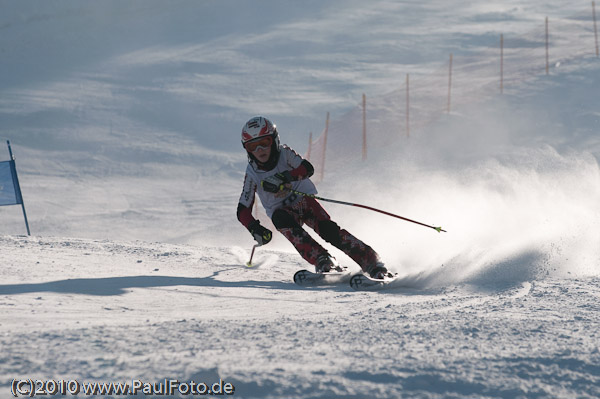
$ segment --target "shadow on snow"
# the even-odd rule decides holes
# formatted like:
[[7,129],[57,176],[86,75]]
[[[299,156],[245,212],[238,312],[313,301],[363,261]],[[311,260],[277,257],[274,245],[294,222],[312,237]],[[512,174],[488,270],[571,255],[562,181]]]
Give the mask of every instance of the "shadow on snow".
[[212,276],[204,277],[149,276],[148,275],[100,278],[84,278],[70,279],[47,282],[27,284],[0,285],[0,295],[13,295],[40,292],[47,292],[104,296],[121,295],[127,293],[127,289],[138,288],[147,288],[181,286],[204,287],[237,288],[280,289],[293,289],[298,288],[292,282],[274,281],[224,281],[214,278],[219,274],[215,272]]

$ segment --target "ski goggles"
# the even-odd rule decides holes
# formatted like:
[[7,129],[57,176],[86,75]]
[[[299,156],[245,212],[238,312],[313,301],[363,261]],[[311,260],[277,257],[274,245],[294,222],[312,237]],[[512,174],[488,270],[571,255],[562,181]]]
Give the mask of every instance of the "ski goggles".
[[268,148],[272,145],[273,141],[272,137],[270,136],[265,136],[265,137],[248,142],[244,144],[244,146],[248,152],[253,152],[260,148]]

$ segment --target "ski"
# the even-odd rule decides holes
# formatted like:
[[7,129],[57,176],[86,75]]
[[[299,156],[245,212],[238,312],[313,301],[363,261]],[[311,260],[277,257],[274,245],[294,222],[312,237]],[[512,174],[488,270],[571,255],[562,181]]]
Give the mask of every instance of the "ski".
[[345,283],[350,280],[351,274],[345,267],[340,271],[334,271],[323,273],[317,273],[306,270],[299,270],[294,275],[294,281],[297,285],[306,287],[309,286],[322,286],[333,285],[341,283]]
[[397,275],[393,275],[393,277],[387,277],[383,279],[374,279],[364,274],[356,274],[351,277],[350,281],[350,285],[353,289],[358,291],[377,290],[394,287],[398,285],[393,283],[397,282]]

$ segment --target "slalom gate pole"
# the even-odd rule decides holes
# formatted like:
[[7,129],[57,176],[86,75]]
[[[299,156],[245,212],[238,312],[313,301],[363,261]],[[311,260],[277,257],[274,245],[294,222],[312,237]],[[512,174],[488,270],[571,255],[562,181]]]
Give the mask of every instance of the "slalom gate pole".
[[16,163],[9,140],[7,140],[7,144],[10,157],[11,166],[11,170],[13,175],[13,182],[15,189],[15,191],[22,207],[23,214],[26,228],[28,236],[31,235],[28,221],[23,198],[21,191],[16,169]]
[[440,227],[438,227],[429,225],[407,218],[388,212],[379,209],[364,205],[342,201],[325,198],[313,194],[309,194],[294,190],[290,188],[284,188],[293,193],[299,195],[313,198],[319,200],[338,204],[356,207],[365,209],[373,211],[413,223],[436,230],[438,232],[448,232]]

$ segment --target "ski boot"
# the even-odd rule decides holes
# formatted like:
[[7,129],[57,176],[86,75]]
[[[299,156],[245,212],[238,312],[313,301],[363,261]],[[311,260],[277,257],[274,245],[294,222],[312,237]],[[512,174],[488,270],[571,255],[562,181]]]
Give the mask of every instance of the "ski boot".
[[316,273],[327,273],[331,271],[337,271],[339,268],[339,266],[334,258],[328,254],[324,254],[317,258],[317,263],[315,267]]
[[387,277],[393,277],[393,276],[387,269],[382,262],[378,262],[370,267],[365,271],[369,274],[370,278],[382,280],[386,278]]

